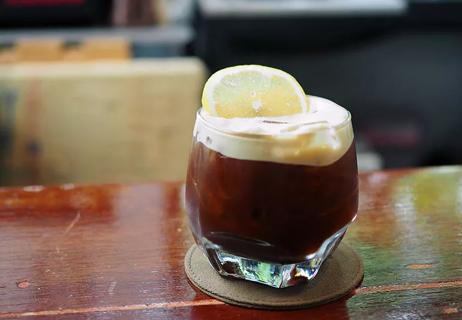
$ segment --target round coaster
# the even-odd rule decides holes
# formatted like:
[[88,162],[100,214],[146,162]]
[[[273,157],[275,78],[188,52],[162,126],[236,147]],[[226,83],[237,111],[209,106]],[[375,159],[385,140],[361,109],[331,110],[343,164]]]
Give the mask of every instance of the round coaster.
[[217,299],[230,304],[259,309],[299,309],[319,305],[336,300],[344,296],[359,285],[363,277],[364,271],[362,261],[356,251],[348,245],[341,243],[331,256],[324,263],[314,280],[288,288],[279,289],[239,279],[223,277],[211,266],[207,258],[197,245],[193,245],[188,251],[185,258],[185,269],[188,279],[201,291]]

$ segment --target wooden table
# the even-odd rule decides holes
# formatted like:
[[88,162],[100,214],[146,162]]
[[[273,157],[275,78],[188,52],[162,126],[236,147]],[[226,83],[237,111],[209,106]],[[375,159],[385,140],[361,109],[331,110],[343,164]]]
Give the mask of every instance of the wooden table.
[[197,291],[190,286],[183,271],[183,257],[192,240],[184,216],[180,211],[179,198],[180,183],[159,183],[136,185],[75,186],[70,184],[53,187],[32,187],[0,190],[0,318],[53,319],[177,319],[181,318],[202,319],[350,319],[416,319],[429,318],[462,319],[462,167],[440,167],[430,169],[375,172],[360,176],[361,197],[358,219],[348,233],[346,240],[358,249],[364,260],[366,273],[362,286],[349,296],[337,302],[311,309],[287,312],[259,311],[226,305]]

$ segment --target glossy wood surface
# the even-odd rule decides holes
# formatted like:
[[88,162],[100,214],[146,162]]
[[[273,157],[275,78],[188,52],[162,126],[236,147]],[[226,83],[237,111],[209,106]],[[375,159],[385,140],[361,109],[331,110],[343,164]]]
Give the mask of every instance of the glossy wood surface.
[[365,277],[361,287],[342,300],[312,309],[285,312],[263,311],[242,308],[226,305],[197,291],[190,286],[183,271],[183,257],[192,241],[184,215],[179,207],[181,183],[158,183],[138,185],[128,185],[32,187],[0,190],[0,319],[215,319],[433,319],[462,319],[462,167],[440,167],[425,169],[376,172],[360,175],[360,208],[358,217],[345,240],[357,248],[365,262]]

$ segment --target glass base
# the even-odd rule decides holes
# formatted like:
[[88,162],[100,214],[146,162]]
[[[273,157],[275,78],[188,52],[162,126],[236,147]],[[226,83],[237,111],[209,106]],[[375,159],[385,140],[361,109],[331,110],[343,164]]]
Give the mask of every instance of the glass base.
[[347,229],[347,225],[326,240],[321,246],[318,251],[308,256],[306,260],[300,263],[286,264],[264,262],[234,255],[222,250],[219,246],[214,244],[204,238],[202,244],[208,258],[213,267],[222,275],[248,280],[277,288],[282,288],[289,287],[314,278],[320,269],[322,264],[333,251],[339,243]]

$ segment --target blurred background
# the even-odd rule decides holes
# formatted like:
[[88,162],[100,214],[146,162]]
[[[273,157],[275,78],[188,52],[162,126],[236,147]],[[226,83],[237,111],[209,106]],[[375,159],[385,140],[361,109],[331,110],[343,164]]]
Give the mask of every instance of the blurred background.
[[462,1],[453,0],[133,0],[0,0],[0,185],[17,185],[71,183],[133,182],[184,179],[195,113],[199,105],[202,87],[209,73],[230,65],[256,63],[280,68],[294,75],[309,94],[327,97],[352,111],[357,140],[359,169],[365,171],[386,168],[454,164],[462,163],[462,147],[458,139],[462,136]]

